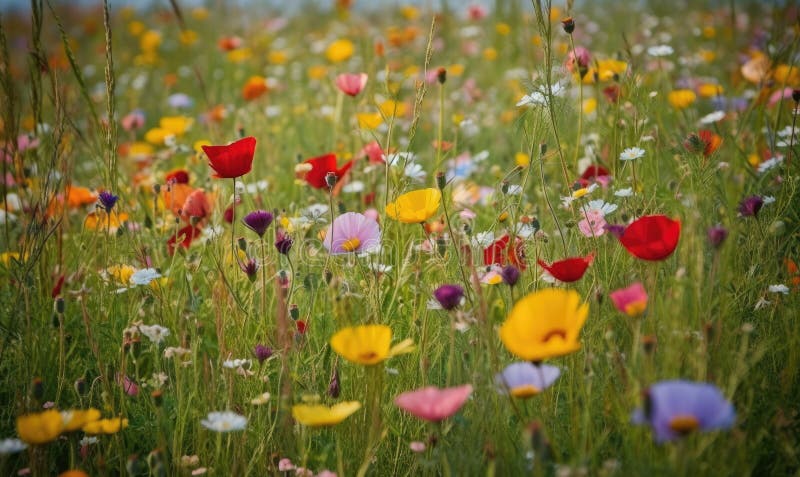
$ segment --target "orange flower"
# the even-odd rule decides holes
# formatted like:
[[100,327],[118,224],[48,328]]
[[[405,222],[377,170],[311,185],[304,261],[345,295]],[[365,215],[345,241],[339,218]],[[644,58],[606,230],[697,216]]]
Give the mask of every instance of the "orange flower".
[[269,91],[268,89],[265,78],[260,76],[251,76],[244,85],[242,91],[242,95],[245,100],[251,101],[260,97]]

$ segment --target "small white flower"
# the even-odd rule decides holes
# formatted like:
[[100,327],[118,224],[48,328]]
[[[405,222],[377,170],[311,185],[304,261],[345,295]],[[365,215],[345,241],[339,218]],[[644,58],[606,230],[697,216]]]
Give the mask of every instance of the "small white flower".
[[596,210],[600,212],[605,216],[611,214],[619,207],[615,204],[608,203],[601,199],[597,199],[588,202],[587,206],[589,210]]
[[247,418],[232,411],[226,411],[222,412],[211,412],[206,419],[201,420],[201,424],[208,429],[217,432],[227,432],[244,430],[247,425]]
[[159,325],[139,325],[138,327],[139,331],[149,339],[152,343],[160,344],[166,337],[170,335],[170,331],[169,329]]
[[230,360],[223,361],[223,367],[231,369],[235,369],[247,365],[249,366],[251,362],[249,359],[234,359]]
[[773,196],[764,196],[762,197],[763,201],[763,205],[766,205],[774,203],[776,200],[777,199]]
[[769,159],[759,164],[758,169],[758,174],[762,174],[778,166],[783,163],[784,158],[781,156],[777,156]]
[[369,265],[371,266],[370,267],[374,272],[379,273],[387,273],[392,270],[392,266],[378,263],[373,263]]
[[98,442],[98,438],[97,437],[89,436],[85,436],[79,441],[79,445],[83,447],[84,446],[92,445],[97,443]]
[[493,231],[487,231],[485,232],[480,232],[476,234],[472,238],[472,245],[476,247],[486,248],[490,245],[495,241],[495,237]]
[[318,204],[313,204],[307,207],[303,210],[303,215],[313,221],[319,221],[320,219],[324,219],[329,210],[329,206],[325,204],[317,203]]
[[423,168],[420,164],[414,162],[410,162],[405,166],[404,172],[405,176],[413,180],[420,182],[424,180],[427,174]]
[[28,447],[26,443],[16,438],[7,438],[0,441],[0,455],[14,454],[20,452],[24,450]]
[[478,127],[473,120],[469,118],[463,120],[459,123],[459,127],[461,131],[462,135],[468,138],[473,137],[478,134],[480,131],[479,125]]
[[515,234],[523,239],[527,239],[531,237],[536,231],[536,230],[532,225],[524,223],[518,223],[515,230]]
[[138,270],[132,274],[130,278],[130,282],[135,285],[149,285],[152,281],[162,277],[161,273],[157,270],[153,268],[147,268]]
[[774,293],[780,293],[786,295],[788,295],[790,290],[786,285],[782,284],[778,284],[776,285],[769,285],[768,290],[769,292]]
[[265,404],[270,401],[271,396],[269,392],[266,392],[254,398],[250,401],[252,405],[261,405]]
[[624,189],[620,189],[613,194],[617,197],[626,198],[626,197],[630,197],[634,195],[632,188],[626,188]]
[[259,181],[246,185],[246,191],[250,194],[254,194],[260,191],[265,191],[268,187],[268,181],[264,180],[259,180]]
[[674,53],[674,49],[668,45],[659,45],[655,46],[652,46],[646,49],[649,56],[660,57],[672,55]]
[[506,194],[510,195],[521,195],[522,193],[522,187],[519,185],[513,184],[508,186]]
[[353,181],[348,183],[342,187],[342,191],[346,193],[357,193],[361,192],[365,190],[365,184],[361,181]]
[[706,125],[715,123],[723,119],[727,114],[723,111],[719,110],[708,114],[704,116],[699,120],[699,124]]
[[164,352],[165,359],[169,359],[175,357],[180,358],[191,353],[190,349],[179,347],[167,347]]
[[643,149],[636,147],[626,148],[620,155],[620,160],[627,161],[634,160],[640,158],[644,156],[646,151]]

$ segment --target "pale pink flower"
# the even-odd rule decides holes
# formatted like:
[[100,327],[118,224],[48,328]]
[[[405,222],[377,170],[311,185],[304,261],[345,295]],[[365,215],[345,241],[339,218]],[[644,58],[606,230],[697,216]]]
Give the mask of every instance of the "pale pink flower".
[[395,405],[421,419],[434,422],[441,421],[455,414],[464,404],[474,389],[470,384],[446,388],[440,388],[433,386],[426,387],[413,391],[402,393],[395,398]]
[[636,317],[642,314],[647,307],[648,297],[647,293],[643,286],[639,281],[626,288],[616,290],[610,293],[610,297],[615,307],[620,311],[631,317]]
[[604,227],[607,223],[602,212],[598,210],[589,210],[584,214],[582,214],[584,218],[578,224],[579,231],[588,237],[598,237],[603,235],[607,232]]
[[283,458],[279,460],[278,466],[278,470],[282,472],[293,470],[295,469],[295,466],[289,458]]
[[344,93],[353,97],[357,96],[364,88],[368,80],[368,75],[365,73],[356,73],[354,74],[348,73],[337,75],[336,82],[337,87]]

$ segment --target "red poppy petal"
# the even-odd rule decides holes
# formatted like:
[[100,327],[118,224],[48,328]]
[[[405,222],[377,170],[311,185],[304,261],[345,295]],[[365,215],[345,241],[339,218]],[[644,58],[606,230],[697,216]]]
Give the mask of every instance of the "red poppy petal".
[[[200,229],[190,225],[180,229],[167,241],[168,249],[170,255],[174,254],[175,248],[179,245],[187,249],[191,244],[202,232]],[[178,244],[178,239],[182,239]]]
[[656,261],[665,259],[673,253],[680,237],[681,223],[662,215],[642,216],[629,225],[619,239],[622,245],[635,257],[645,260]]
[[552,275],[556,279],[563,282],[573,282],[582,278],[588,267],[593,262],[594,254],[591,254],[586,257],[578,257],[570,258],[554,262],[548,265],[540,259],[536,262]]
[[327,154],[306,160],[305,163],[310,164],[313,168],[306,173],[304,178],[313,188],[328,188],[325,179],[328,172],[337,172],[336,167],[337,156],[332,153]]
[[203,150],[209,158],[209,164],[216,173],[213,177],[222,178],[232,178],[239,177],[248,173],[251,169],[256,143],[255,137],[246,137],[228,145],[218,146],[202,146]]
[[503,265],[505,264],[505,256],[504,252],[510,240],[510,236],[505,235],[486,248],[483,253],[484,255],[484,265],[490,265],[494,264]]

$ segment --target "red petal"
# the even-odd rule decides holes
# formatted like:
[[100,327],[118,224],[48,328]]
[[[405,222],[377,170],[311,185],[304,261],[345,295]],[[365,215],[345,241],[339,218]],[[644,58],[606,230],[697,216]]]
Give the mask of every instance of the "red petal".
[[609,171],[603,167],[598,165],[591,165],[581,174],[580,178],[588,180],[600,176],[609,176]]
[[505,264],[505,256],[504,252],[510,240],[509,236],[505,235],[486,248],[483,253],[484,257],[484,265],[490,265],[494,264],[503,265]]
[[[187,248],[190,246],[193,240],[200,236],[202,231],[190,225],[181,229],[167,241],[168,249],[170,255],[174,254],[175,249],[177,245]],[[180,243],[177,242],[178,239],[182,239]]]
[[[328,172],[333,172],[338,174],[336,167],[337,158],[335,154],[331,153],[306,160],[305,163],[310,164],[313,168],[305,174],[304,179],[313,187],[318,189],[327,188],[327,184],[325,179]],[[348,163],[347,168],[349,168],[352,164]]]
[[656,261],[665,259],[672,254],[676,247],[680,236],[681,223],[662,215],[642,216],[629,225],[619,239],[623,246],[635,257],[645,260]]
[[550,266],[541,260],[536,261],[538,264],[552,275],[556,279],[563,282],[573,282],[582,278],[588,267],[592,262],[594,258],[594,252],[585,257],[578,257],[570,258],[554,262]]
[[228,145],[218,146],[202,146],[203,150],[209,158],[210,165],[215,172],[214,177],[221,178],[234,178],[239,177],[251,171],[256,142],[255,137],[246,137]]
[[60,276],[57,281],[51,292],[51,296],[52,298],[56,298],[60,293],[65,279],[65,275],[60,275]]

